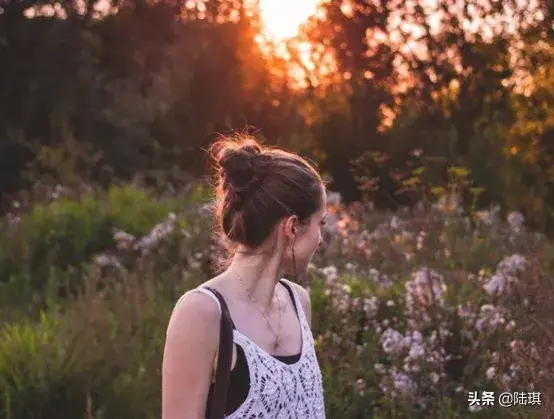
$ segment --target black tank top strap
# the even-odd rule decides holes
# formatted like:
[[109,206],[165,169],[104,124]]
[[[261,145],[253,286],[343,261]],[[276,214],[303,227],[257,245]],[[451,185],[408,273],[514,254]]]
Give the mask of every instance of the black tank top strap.
[[236,330],[236,328],[231,316],[224,298],[217,290],[211,287],[206,286],[202,286],[202,288],[207,290],[211,292],[218,300],[220,304],[222,310],[222,314],[225,313],[228,315],[228,319],[230,320],[233,329]]
[[285,280],[282,279],[278,281],[285,287],[285,288],[288,292],[290,296],[294,307],[297,314],[298,317],[299,315],[299,313],[298,308],[296,304],[296,301],[294,297],[294,292],[291,287]]

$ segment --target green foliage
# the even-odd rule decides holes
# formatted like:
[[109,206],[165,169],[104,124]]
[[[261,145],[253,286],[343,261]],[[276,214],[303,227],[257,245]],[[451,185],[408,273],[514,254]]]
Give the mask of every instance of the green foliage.
[[39,322],[35,324],[28,323],[8,324],[3,328],[0,346],[0,389],[3,398],[0,402],[0,418],[44,418],[59,417],[61,406],[66,417],[84,416],[93,417],[153,417],[159,406],[159,393],[151,381],[159,383],[159,368],[164,335],[164,321],[168,316],[171,306],[160,301],[153,290],[135,283],[134,288],[124,291],[112,289],[105,297],[83,296],[60,313],[56,309],[42,314]]
[[60,293],[73,292],[81,286],[87,269],[87,264],[93,256],[115,246],[114,232],[120,230],[139,236],[148,233],[153,225],[163,220],[169,213],[181,210],[183,202],[175,198],[154,199],[146,191],[129,185],[119,187],[115,186],[106,191],[96,191],[87,193],[77,198],[65,197],[55,201],[36,204],[29,213],[21,216],[16,226],[12,228],[5,226],[5,234],[0,235],[0,282],[4,283],[6,294],[18,298],[28,298],[31,294],[40,299],[59,296]]

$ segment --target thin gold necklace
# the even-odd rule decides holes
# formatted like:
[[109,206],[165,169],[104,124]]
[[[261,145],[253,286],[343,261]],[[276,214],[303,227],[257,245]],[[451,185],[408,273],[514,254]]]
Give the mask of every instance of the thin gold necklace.
[[248,295],[251,301],[257,306],[275,338],[274,350],[276,351],[278,349],[280,342],[280,328],[282,317],[282,308],[281,301],[279,297],[277,291],[275,294],[277,298],[278,302],[279,320],[279,326],[276,334],[272,327],[268,317],[263,309],[257,302],[251,294],[241,276],[236,272],[234,273],[239,279],[241,283]]

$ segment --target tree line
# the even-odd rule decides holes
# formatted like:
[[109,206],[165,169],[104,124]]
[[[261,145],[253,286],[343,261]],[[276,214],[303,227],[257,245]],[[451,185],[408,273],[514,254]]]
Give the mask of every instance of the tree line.
[[516,1],[437,1],[329,0],[322,3],[320,12],[303,26],[297,38],[287,41],[285,58],[270,41],[260,42],[261,23],[256,2],[236,0],[110,0],[5,0],[0,5],[0,192],[5,210],[14,196],[38,182],[71,184],[85,180],[102,185],[137,179],[154,184],[177,184],[206,174],[205,150],[217,135],[239,130],[250,132],[269,142],[293,149],[317,162],[346,201],[370,199],[380,208],[393,209],[415,203],[423,196],[435,196],[456,187],[466,210],[497,204],[508,210],[520,210],[537,227],[552,231],[554,134],[551,105],[554,96],[552,43],[554,6],[543,0],[523,6]]

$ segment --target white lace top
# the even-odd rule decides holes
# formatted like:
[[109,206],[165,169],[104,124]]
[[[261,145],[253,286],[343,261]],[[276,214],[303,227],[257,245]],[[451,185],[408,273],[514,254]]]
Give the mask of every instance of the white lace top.
[[[316,356],[313,336],[296,289],[290,281],[284,279],[292,289],[301,325],[302,337],[302,350],[299,360],[293,364],[286,364],[275,358],[261,348],[257,344],[234,328],[234,342],[243,348],[248,365],[250,378],[250,386],[247,398],[241,406],[231,414],[226,416],[227,419],[325,419],[325,414],[321,371]],[[216,297],[206,289],[200,287],[195,289],[211,296],[217,303],[221,312],[221,307]]]

